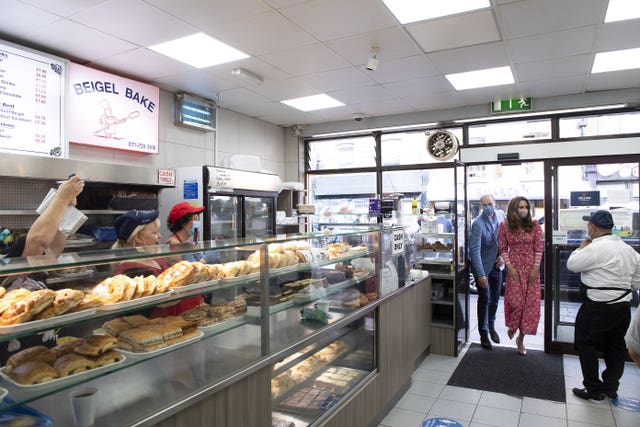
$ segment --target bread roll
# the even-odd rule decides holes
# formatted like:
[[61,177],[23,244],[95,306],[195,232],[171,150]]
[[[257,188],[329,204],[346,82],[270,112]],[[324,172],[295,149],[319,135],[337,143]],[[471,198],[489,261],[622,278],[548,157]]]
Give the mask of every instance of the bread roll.
[[16,353],[9,357],[4,368],[4,373],[9,374],[17,367],[31,361],[37,361],[49,364],[55,360],[55,354],[48,348],[44,346],[35,346],[33,347],[27,348]]
[[8,375],[16,382],[23,385],[28,385],[37,384],[53,380],[59,377],[58,372],[49,364],[39,361],[29,361],[19,366]]
[[53,367],[58,373],[59,377],[64,377],[89,370],[90,369],[95,368],[95,363],[87,358],[75,353],[69,353],[60,357],[54,362]]

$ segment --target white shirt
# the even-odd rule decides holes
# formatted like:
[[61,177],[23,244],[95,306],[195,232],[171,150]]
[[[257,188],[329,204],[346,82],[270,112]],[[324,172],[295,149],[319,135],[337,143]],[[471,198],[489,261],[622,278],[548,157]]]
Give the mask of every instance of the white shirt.
[[[630,246],[621,240],[619,236],[605,235],[595,239],[585,247],[572,252],[567,262],[567,268],[571,271],[581,274],[581,279],[584,284],[590,287],[616,287],[624,290],[640,288],[640,255]],[[612,300],[622,295],[623,291],[611,290],[596,290],[590,289],[586,292],[590,300],[603,302]],[[630,301],[633,296],[629,294],[614,302]]]

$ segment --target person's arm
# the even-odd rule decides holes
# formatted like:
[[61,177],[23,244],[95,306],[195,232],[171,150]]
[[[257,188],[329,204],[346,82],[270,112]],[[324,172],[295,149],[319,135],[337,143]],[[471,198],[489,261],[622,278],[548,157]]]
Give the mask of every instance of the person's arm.
[[519,274],[515,267],[511,264],[509,256],[509,245],[506,224],[505,220],[499,224],[498,231],[499,253],[505,264],[508,276],[514,281],[519,282],[520,280]]
[[58,229],[63,217],[65,211],[68,205],[75,205],[77,195],[80,194],[84,186],[84,182],[79,176],[73,176],[69,180],[64,182],[60,185],[54,198],[44,212],[38,217],[29,230],[26,239],[25,247],[21,256],[28,256],[41,255],[47,251],[55,253],[61,253],[64,247],[65,237]]
[[469,251],[471,268],[473,276],[477,278],[486,275],[483,266],[481,256],[481,243],[482,233],[480,221],[482,221],[478,217],[472,224],[471,232],[469,238]]
[[595,264],[595,260],[593,256],[593,251],[587,246],[592,242],[588,239],[585,239],[582,243],[580,247],[573,251],[570,255],[567,261],[567,267],[571,272],[578,273],[583,272],[587,270]]
[[542,258],[543,249],[542,234],[542,230],[540,225],[536,220],[534,223],[534,227],[532,231],[534,235],[533,241],[534,257],[534,262],[532,270],[529,274],[528,281],[529,284],[536,282],[538,280],[540,272],[540,266]]

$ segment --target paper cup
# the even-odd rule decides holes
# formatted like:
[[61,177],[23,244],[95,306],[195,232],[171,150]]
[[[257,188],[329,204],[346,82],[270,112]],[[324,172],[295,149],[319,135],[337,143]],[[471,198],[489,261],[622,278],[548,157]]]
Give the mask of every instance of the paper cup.
[[97,388],[87,388],[70,393],[70,398],[76,427],[89,427],[93,425],[95,421],[95,412],[96,401],[95,396],[97,392]]
[[321,301],[317,301],[318,309],[326,313],[329,313],[329,305],[330,305],[329,301],[319,300]]

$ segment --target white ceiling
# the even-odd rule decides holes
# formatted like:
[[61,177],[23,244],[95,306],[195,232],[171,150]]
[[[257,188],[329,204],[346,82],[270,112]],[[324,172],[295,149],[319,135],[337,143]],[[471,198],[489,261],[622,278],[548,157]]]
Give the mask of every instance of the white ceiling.
[[[0,16],[0,38],[44,50],[83,64],[151,83],[169,91],[183,90],[218,101],[220,106],[279,125],[308,124],[351,119],[356,112],[372,117],[465,106],[521,96],[537,98],[640,86],[640,70],[633,70],[589,75],[595,52],[640,47],[640,19],[603,24],[608,0],[491,0],[491,8],[447,17],[401,25],[380,0],[3,0]],[[249,54],[250,58],[199,70],[151,51],[146,46],[194,33],[201,31]],[[511,65],[516,84],[456,92],[443,74],[504,66]],[[317,94],[325,92],[347,106],[304,113],[280,103],[283,99]],[[233,78],[231,69],[241,67],[265,78],[262,84],[252,84]],[[374,72],[365,69],[373,45],[378,46],[379,67]]]

